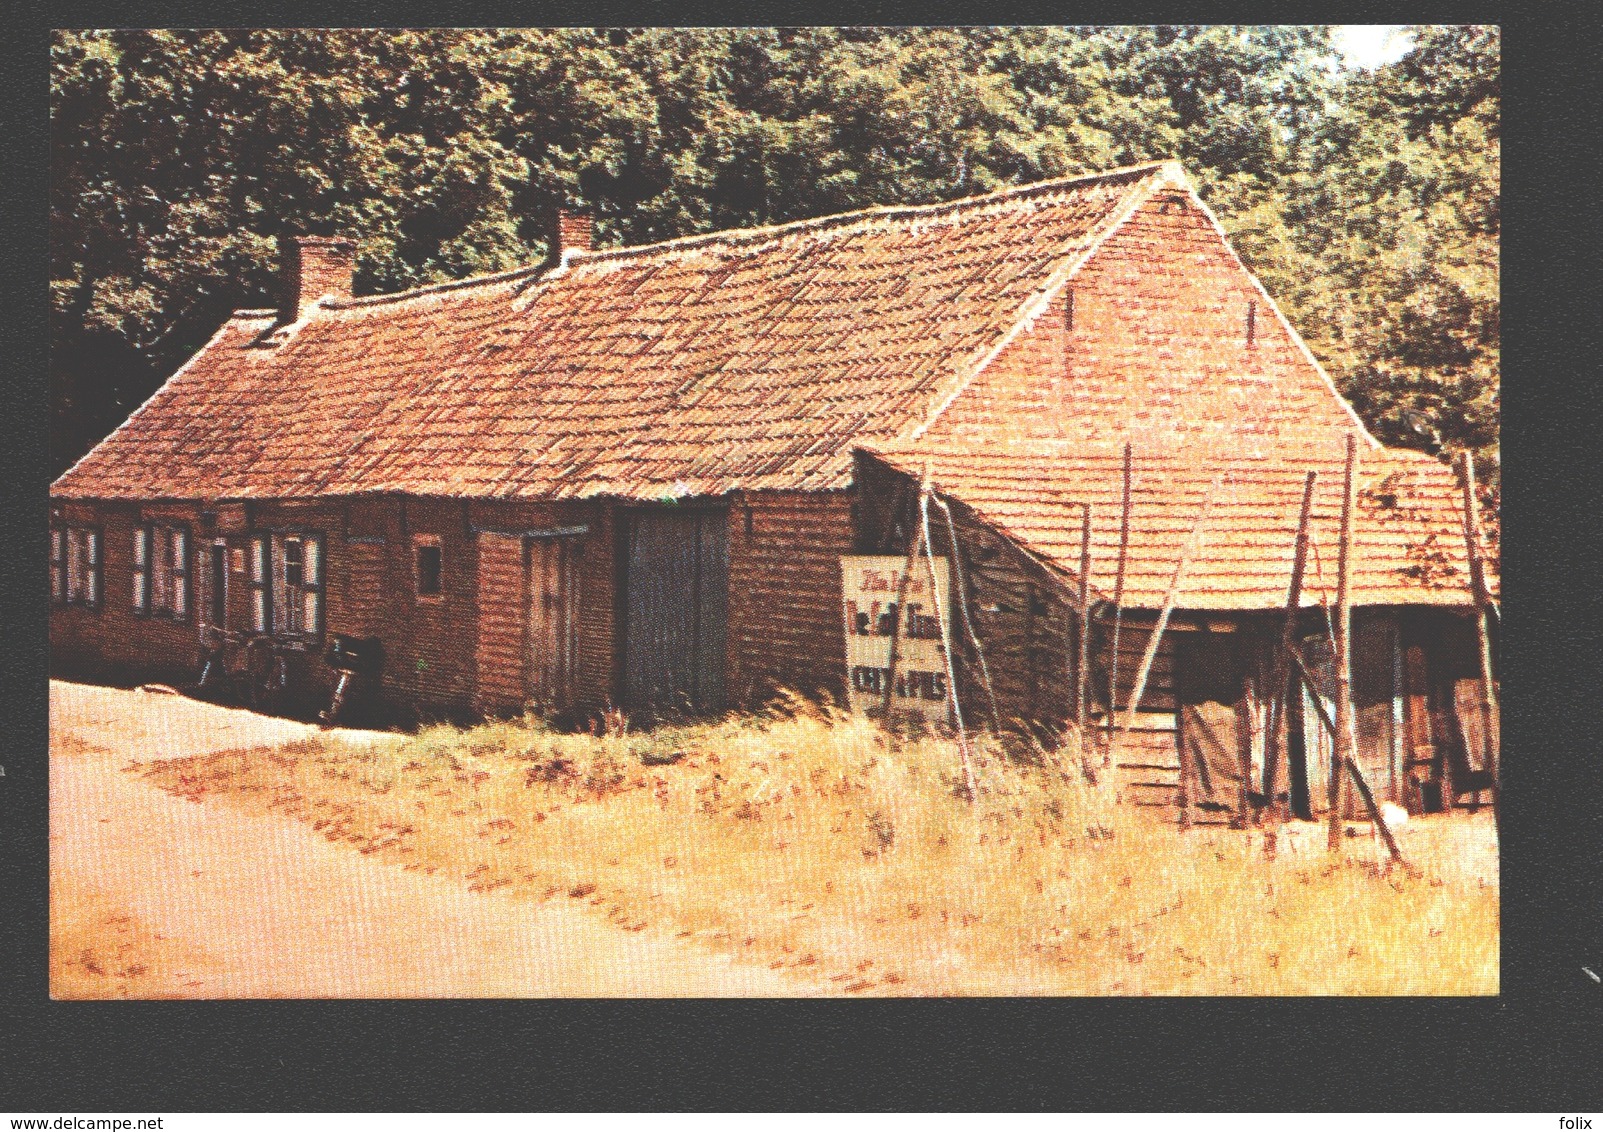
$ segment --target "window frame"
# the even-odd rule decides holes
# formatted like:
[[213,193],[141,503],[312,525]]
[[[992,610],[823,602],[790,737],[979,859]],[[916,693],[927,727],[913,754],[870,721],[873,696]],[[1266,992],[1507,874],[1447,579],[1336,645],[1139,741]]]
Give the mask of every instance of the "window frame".
[[[226,538],[216,537],[202,540],[197,547],[196,566],[201,585],[195,588],[199,599],[194,603],[199,624],[221,629],[227,627],[230,600],[231,549]],[[213,556],[217,550],[222,550],[222,569],[220,578],[213,566]],[[215,608],[220,604],[222,610]]]
[[66,535],[64,527],[52,524],[50,528],[50,566],[51,600],[52,604],[64,604],[67,590],[66,579]]
[[131,573],[133,586],[132,605],[135,614],[144,617],[186,624],[194,613],[194,597],[192,555],[194,541],[187,525],[173,522],[147,522],[134,528],[134,547]]
[[[273,531],[254,537],[252,553],[252,591],[265,590],[267,631],[276,639],[287,641],[316,642],[323,636],[326,624],[327,540],[322,532],[294,529]],[[267,556],[265,587],[255,576],[257,547],[265,544]],[[289,547],[292,543],[299,546],[299,581],[290,581]],[[308,597],[311,601],[313,624],[305,624]],[[257,603],[253,595],[253,625]]]
[[[446,592],[444,570],[443,540],[440,535],[419,533],[412,536],[412,568],[415,599],[421,603],[433,604],[444,603]],[[423,590],[422,551],[431,549],[437,553],[438,559],[435,581],[437,588],[433,590]]]
[[[97,524],[62,522],[51,524],[51,562],[52,578],[51,601],[52,606],[75,607],[96,611],[101,608],[104,594],[104,530]],[[81,576],[75,576],[73,567],[76,560],[84,566]],[[81,557],[75,557],[75,546],[81,547]]]

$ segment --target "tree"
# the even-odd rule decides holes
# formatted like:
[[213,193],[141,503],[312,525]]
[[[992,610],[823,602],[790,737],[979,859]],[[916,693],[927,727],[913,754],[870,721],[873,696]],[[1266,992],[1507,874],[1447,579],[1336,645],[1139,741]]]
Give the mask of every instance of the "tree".
[[281,235],[343,233],[358,238],[357,292],[386,291],[534,262],[545,255],[550,209],[563,204],[592,211],[599,242],[640,243],[727,227],[761,225],[879,204],[935,202],[1044,178],[1175,156],[1364,416],[1387,440],[1496,451],[1497,38],[1495,29],[1421,29],[1411,54],[1370,76],[1334,73],[1325,29],[1314,27],[1154,27],[1148,28],[906,28],[108,32],[60,32],[52,45],[52,448],[59,471],[115,426],[238,307],[272,305]]
[[1367,424],[1385,441],[1441,453],[1468,447],[1497,480],[1499,369],[1499,34],[1496,28],[1436,27],[1415,29],[1415,47],[1400,60],[1369,74],[1350,74],[1336,86],[1330,106],[1314,121],[1302,167],[1281,181],[1276,199],[1261,204],[1253,232],[1237,239]]

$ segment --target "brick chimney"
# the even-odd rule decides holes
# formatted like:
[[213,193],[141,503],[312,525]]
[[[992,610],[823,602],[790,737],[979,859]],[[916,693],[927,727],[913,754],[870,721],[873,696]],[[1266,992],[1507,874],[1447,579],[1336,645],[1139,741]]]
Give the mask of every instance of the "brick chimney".
[[592,250],[592,218],[587,214],[558,209],[555,239],[551,255],[552,260],[560,263],[572,254],[586,253]]
[[279,312],[280,324],[297,323],[319,299],[327,296],[341,299],[351,297],[356,243],[349,238],[297,236],[281,242],[283,265],[281,276],[282,288]]

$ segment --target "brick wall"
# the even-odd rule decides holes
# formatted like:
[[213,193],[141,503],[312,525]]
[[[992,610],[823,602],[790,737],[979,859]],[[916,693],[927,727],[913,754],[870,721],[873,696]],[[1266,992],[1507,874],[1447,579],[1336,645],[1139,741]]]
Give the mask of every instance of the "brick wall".
[[[99,609],[52,604],[50,616],[51,670],[58,675],[120,683],[159,681],[172,683],[193,680],[198,671],[201,650],[192,593],[189,615],[182,620],[136,613],[132,601],[133,583],[134,534],[145,520],[138,504],[65,503],[60,522],[95,527],[101,531],[102,592]],[[151,518],[187,523],[191,528],[191,554],[194,558],[196,512],[189,508],[149,508]]]
[[336,238],[299,237],[286,247],[281,280],[281,319],[287,322],[296,321],[305,314],[312,303],[325,295],[347,298],[351,295],[354,266],[355,245],[353,241]]
[[[208,593],[207,555],[214,539],[223,538],[229,550],[228,604],[230,628],[244,632],[253,624],[247,552],[252,533],[276,530],[323,535],[324,637],[289,657],[292,706],[303,714],[325,707],[337,675],[320,659],[329,633],[381,638],[385,651],[383,695],[390,709],[434,715],[462,713],[472,708],[476,633],[476,546],[469,536],[465,511],[459,502],[379,499],[262,502],[234,508],[242,521],[219,523],[196,505],[67,504],[65,522],[94,521],[103,531],[103,602],[99,611],[53,606],[51,615],[52,671],[120,682],[163,681],[187,685],[197,678],[202,657],[199,614]],[[133,612],[133,531],[147,521],[181,522],[190,532],[190,613],[182,622]],[[413,579],[412,534],[428,533],[441,539],[443,595],[429,604],[418,600]]]
[[[951,404],[929,432],[929,438],[1047,440],[1119,444],[1128,436],[1143,451],[1167,450],[1182,444],[1224,446],[1231,451],[1305,451],[1312,445],[1339,452],[1354,420],[1269,309],[1252,280],[1200,210],[1182,193],[1160,193],[1135,213],[1082,268],[1065,291]],[[1247,339],[1249,308],[1253,308],[1253,342]]]
[[846,493],[763,492],[752,495],[731,507],[729,519],[729,662],[727,688],[733,705],[757,705],[773,688],[786,687],[811,695],[822,691],[843,699],[845,662],[839,556],[852,552],[852,497]]
[[526,563],[522,537],[515,532],[585,526],[588,532],[577,539],[577,651],[574,707],[587,710],[603,709],[615,700],[615,566],[612,507],[601,503],[511,503],[475,502],[468,509],[477,539],[478,612],[474,638],[477,664],[475,707],[484,714],[512,713],[524,708],[527,599]]

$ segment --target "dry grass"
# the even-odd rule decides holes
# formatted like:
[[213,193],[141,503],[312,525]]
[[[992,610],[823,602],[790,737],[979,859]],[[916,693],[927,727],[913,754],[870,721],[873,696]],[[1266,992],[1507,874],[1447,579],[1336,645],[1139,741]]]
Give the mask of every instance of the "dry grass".
[[95,890],[53,884],[50,902],[49,960],[48,964],[50,995],[57,1000],[189,998],[203,993],[210,962],[205,955],[164,936]]
[[1486,994],[1498,992],[1498,895],[1495,871],[1462,866],[1460,844],[1488,839],[1490,820],[1428,820],[1410,825],[1408,851],[1424,868],[1417,878],[1382,871],[1366,840],[1336,860],[1317,852],[1267,860],[1251,836],[1222,830],[1177,831],[1143,818],[1039,747],[1009,754],[989,740],[977,752],[980,794],[972,805],[962,796],[955,744],[935,737],[892,737],[868,720],[793,704],[770,715],[602,738],[554,734],[532,719],[466,729],[432,728],[393,746],[346,748],[326,739],[154,764],[144,772],[173,792],[294,815],[358,852],[530,900],[584,900],[625,930],[654,927],[773,966],[794,968],[845,994]]

